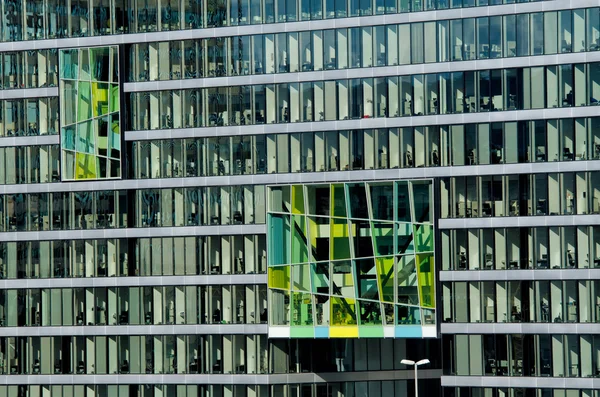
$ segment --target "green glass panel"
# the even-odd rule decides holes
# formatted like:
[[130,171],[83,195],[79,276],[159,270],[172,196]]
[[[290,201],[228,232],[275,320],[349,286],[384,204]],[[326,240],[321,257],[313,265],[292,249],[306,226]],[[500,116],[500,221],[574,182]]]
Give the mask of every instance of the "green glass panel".
[[429,252],[433,251],[433,236],[434,238],[432,225],[428,224],[414,224],[414,231],[416,250],[418,252]]
[[384,338],[384,331],[382,327],[365,326],[361,326],[360,328],[359,326],[359,333],[358,337],[361,338]]
[[78,60],[79,50],[75,49],[68,49],[60,52],[60,79],[78,79]]
[[413,228],[411,223],[396,223],[397,233],[397,248],[396,252],[399,254],[409,254],[414,253],[414,244],[412,232],[413,232]]
[[76,122],[76,115],[77,117],[76,106],[78,101],[77,96],[77,83],[73,81],[62,81],[60,94],[61,100],[61,124],[64,128],[64,126],[72,124]]
[[269,320],[270,324],[277,325],[289,325],[289,320],[290,292],[282,290],[271,290],[271,301],[269,306],[270,312]]
[[120,168],[121,164],[120,160],[110,160],[110,172],[109,177],[114,178],[118,178],[121,176],[120,173]]
[[377,273],[381,299],[384,301],[392,303],[394,302],[394,257],[386,257],[384,258],[376,258],[377,266]]
[[336,326],[354,326],[357,324],[356,313],[356,305],[354,299],[343,298],[337,297],[332,297],[330,301],[331,301],[331,325]]
[[316,325],[329,325],[330,317],[330,297],[327,295],[315,295],[315,303]]
[[92,82],[92,88],[93,110],[93,116],[96,117],[108,114],[109,112],[108,104],[109,92],[109,88],[107,83]]
[[78,84],[78,92],[77,115],[77,121],[84,121],[90,119],[92,116],[92,107],[91,88],[91,84],[88,82],[79,81]]
[[98,47],[90,49],[90,56],[92,72],[92,79],[95,81],[99,81],[108,82],[109,80],[110,66],[109,47]]
[[290,266],[278,266],[276,267],[269,267],[268,272],[269,288],[272,288],[288,290],[290,289]]
[[431,223],[430,198],[431,188],[431,183],[428,181],[419,181],[415,182],[411,182],[412,187],[413,191],[413,196],[414,204],[413,202],[414,216],[414,222],[421,223],[427,222]]
[[416,325],[421,323],[420,309],[417,307],[398,305],[397,308],[397,315],[398,325]]
[[350,227],[350,234],[352,238],[352,242],[354,250],[354,257],[358,258],[367,257],[371,257],[374,255],[373,250],[372,232],[370,223],[368,221],[356,220],[351,220]]
[[307,194],[306,201],[307,199],[309,213],[310,215],[329,216],[330,214],[330,189],[329,185],[308,185],[307,188]]
[[387,304],[383,303],[382,305],[384,314],[385,324],[386,325],[395,325],[395,306],[392,304]]
[[348,233],[348,225],[346,219],[335,218],[331,218],[330,235],[331,233],[331,258],[329,258],[333,260],[342,259],[348,259],[351,257],[350,246],[350,241]]
[[421,306],[425,307],[434,308],[435,306],[435,301],[434,266],[433,255],[429,254],[418,254],[416,256],[419,286],[421,294]]
[[402,303],[415,305],[419,304],[418,294],[417,277],[417,272],[415,264],[415,259],[413,255],[406,255],[397,258],[397,267],[398,303]]
[[88,51],[88,50],[84,48],[80,50],[79,69],[79,73],[78,80],[84,80],[88,81],[91,79],[90,68],[90,63]]
[[289,248],[291,236],[289,221],[289,217],[285,215],[276,215],[270,214],[268,218],[269,248],[269,253],[268,257],[269,261],[269,265],[278,265],[290,263],[289,252]]
[[376,184],[370,184],[370,188],[372,217],[377,220],[386,220],[393,221],[393,198],[394,196],[392,183],[378,183]]
[[64,163],[62,169],[64,174],[63,177],[71,180],[75,179],[74,175],[75,167],[75,152],[67,151],[63,150],[63,159]]
[[348,201],[350,205],[350,218],[369,219],[368,211],[368,207],[365,187],[365,183],[355,183],[353,184],[347,184],[348,197]]
[[114,84],[110,84],[109,110],[109,112],[113,113],[114,112],[118,112],[120,109],[120,94],[118,85]]
[[325,261],[329,260],[330,242],[329,234],[330,230],[329,222],[329,218],[307,217],[310,240],[310,252],[313,256],[313,261]]
[[379,223],[371,222],[372,232],[373,237],[374,241],[375,251],[376,249],[375,255],[388,255],[393,254],[394,250],[394,225],[392,222],[386,223]]
[[332,295],[351,297],[355,297],[355,286],[354,277],[352,271],[352,265],[351,261],[339,261],[332,263],[333,270],[332,275]]
[[372,257],[367,259],[361,259],[353,261],[355,268],[355,272],[357,279],[357,297],[360,298],[374,300],[379,300],[379,287],[377,281],[377,272],[374,259]]
[[297,215],[293,215],[292,218],[293,218],[292,243],[292,263],[304,263],[308,261],[308,246],[307,248],[308,241],[306,235],[306,225],[304,216]]
[[119,83],[119,79],[118,76],[119,64],[118,47],[112,46],[114,47],[110,47],[110,50],[111,54],[110,54],[112,62],[112,67],[111,82]]
[[312,274],[312,292],[314,293],[329,294],[329,285],[330,287],[329,278],[329,263],[320,263],[316,264],[311,264]]
[[292,191],[292,213],[297,214],[305,214],[304,194],[304,190],[302,185],[294,185],[291,187]]
[[360,325],[373,326],[382,326],[382,319],[380,303],[376,302],[370,302],[357,299],[359,314],[360,312]]
[[347,217],[346,203],[345,190],[343,184],[336,184],[332,186],[332,210],[333,216],[338,217],[343,217],[343,218]]
[[403,182],[397,182],[397,221],[402,222],[411,222],[411,216],[409,195],[408,188],[408,182],[401,181]]
[[75,150],[76,125],[72,125],[67,127],[63,127],[61,130],[61,145],[63,149],[71,150]]
[[96,155],[96,144],[97,140],[95,134],[93,126],[95,124],[91,121],[87,121],[89,122],[84,122],[77,125],[77,141],[76,150],[79,152],[91,154]]
[[311,280],[311,268],[309,264],[305,264],[301,265],[296,265],[292,266],[292,276],[293,278],[292,289],[296,291],[311,291],[310,278]]
[[435,324],[435,310],[427,309],[422,309],[423,321],[424,324]]
[[95,119],[96,132],[97,136],[96,141],[97,139],[98,154],[102,156],[108,156],[108,148],[109,122],[109,117],[104,117],[102,118]]
[[292,292],[292,320],[291,325],[300,326],[310,326],[314,324],[313,317],[313,312],[312,295],[305,293],[296,293]]

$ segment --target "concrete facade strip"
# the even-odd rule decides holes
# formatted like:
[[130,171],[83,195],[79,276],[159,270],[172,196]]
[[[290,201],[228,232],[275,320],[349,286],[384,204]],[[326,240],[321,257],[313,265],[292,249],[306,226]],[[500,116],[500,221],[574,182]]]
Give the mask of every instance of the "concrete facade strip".
[[527,67],[538,65],[556,65],[578,63],[596,62],[600,61],[600,51],[590,52],[506,58],[453,62],[443,62],[395,66],[376,67],[291,73],[205,78],[143,82],[132,82],[124,84],[123,90],[128,93],[135,92],[160,91],[178,89],[193,89],[211,87],[234,86],[321,81],[360,78],[370,78],[407,75],[454,72]]
[[484,228],[505,228],[528,227],[544,227],[567,226],[600,225],[600,215],[594,214],[592,215],[561,215],[539,216],[503,217],[476,218],[458,219],[439,219],[438,224],[439,229],[461,229]]
[[414,22],[424,22],[441,20],[492,16],[583,8],[599,6],[598,0],[552,0],[539,2],[508,4],[495,6],[482,6],[478,7],[382,15],[343,18],[308,21],[236,26],[213,28],[204,28],[189,30],[167,31],[143,33],[119,34],[88,37],[36,40],[0,43],[0,52],[23,51],[39,49],[66,48],[128,44],[138,43],[219,37],[287,32],[381,25]]
[[[101,375],[87,374],[75,375],[71,374],[51,375],[0,375],[0,385],[15,385],[28,384],[32,385],[63,384],[67,385],[96,384],[126,385],[131,384],[238,384],[243,385],[248,384],[263,385],[311,383],[320,383],[331,382],[335,379],[340,382],[353,381],[386,380],[409,380],[414,379],[414,372],[410,370],[400,370],[398,371],[373,371],[326,373],[255,374],[111,374]],[[419,378],[426,379],[440,379],[442,370],[419,370]]]
[[175,276],[153,276],[131,277],[107,277],[85,278],[63,278],[29,279],[6,279],[0,280],[0,290],[11,289],[30,289],[53,288],[86,288],[105,287],[109,288],[126,287],[153,286],[194,286],[217,285],[246,285],[267,284],[267,274],[236,274],[234,275],[197,275]]
[[201,226],[187,227],[134,228],[116,229],[79,230],[61,231],[42,231],[20,232],[4,232],[0,233],[0,241],[8,242],[19,241],[73,240],[88,239],[146,238],[147,237],[174,237],[223,235],[235,235],[266,234],[266,225],[262,224],[248,224],[242,225]]
[[30,136],[8,137],[0,137],[0,147],[9,147],[26,146],[49,145],[55,145],[60,144],[60,140],[59,135],[43,135],[39,136]]
[[195,325],[176,324],[172,325],[97,325],[75,326],[52,326],[30,327],[0,327],[0,337],[28,337],[51,336],[108,336],[131,335],[186,335],[209,334],[267,334],[268,330],[266,324],[209,324]]
[[264,185],[264,184],[314,183],[329,182],[347,182],[355,180],[416,179],[447,177],[524,174],[600,171],[600,161],[586,160],[562,162],[505,164],[468,166],[423,167],[413,168],[366,170],[314,172],[261,174],[221,176],[120,180],[104,181],[49,183],[0,185],[0,194],[33,193],[45,193],[71,191],[88,191],[142,189],[175,188],[213,186]]
[[591,280],[600,279],[600,269],[522,269],[511,269],[509,270],[472,270],[450,271],[440,271],[439,276],[440,281],[445,282],[449,282],[468,281],[472,282],[479,281],[503,281],[548,280]]
[[[12,89],[6,89],[0,90],[0,100],[13,99],[37,98],[46,97],[57,97],[59,93],[58,87],[44,87],[40,88],[34,88]],[[5,43],[0,43],[1,45]]]
[[384,118],[371,118],[352,120],[325,121],[290,123],[262,124],[239,126],[205,127],[193,128],[126,131],[125,136],[126,141],[141,141],[145,140],[227,136],[308,132],[384,128],[414,127],[419,126],[450,125],[500,122],[557,119],[583,117],[597,117],[600,110],[599,106],[587,106],[583,107],[573,107],[487,112],[402,117]]
[[441,334],[592,334],[596,335],[600,334],[600,326],[596,323],[442,323],[441,328]]
[[600,378],[585,378],[565,377],[561,378],[549,377],[521,377],[499,376],[442,376],[441,381],[442,387],[482,387],[489,388],[493,387],[512,388],[541,388],[564,389],[598,389],[600,386]]

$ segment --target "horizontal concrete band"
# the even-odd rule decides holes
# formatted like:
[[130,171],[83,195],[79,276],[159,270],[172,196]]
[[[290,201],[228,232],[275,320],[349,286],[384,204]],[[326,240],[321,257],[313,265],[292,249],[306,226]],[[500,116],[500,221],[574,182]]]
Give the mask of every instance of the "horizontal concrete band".
[[511,388],[543,388],[566,389],[600,389],[600,378],[585,377],[587,378],[565,377],[561,378],[555,377],[522,377],[500,376],[441,376],[441,382],[443,387],[479,387],[490,388],[494,387]]
[[572,226],[595,225],[600,225],[600,215],[595,214],[591,215],[562,215],[540,216],[501,217],[476,218],[458,219],[439,219],[438,224],[439,229],[467,229],[490,228],[504,228],[527,227],[549,227]]
[[249,224],[247,225],[200,226],[192,227],[170,227],[148,228],[109,229],[87,230],[80,230],[58,231],[6,232],[0,233],[0,241],[34,241],[57,240],[101,239],[133,238],[156,237],[174,237],[224,235],[239,235],[266,234],[266,225],[262,224]]
[[541,270],[525,269],[511,269],[507,270],[471,270],[449,271],[440,271],[439,276],[440,281],[510,281],[533,280],[595,280],[600,279],[600,269],[545,269]]
[[305,72],[224,77],[138,82],[125,83],[123,88],[125,92],[142,92],[232,86],[305,82],[347,79],[386,77],[391,76],[468,71],[516,68],[581,63],[596,62],[600,60],[600,51],[534,56],[504,58],[468,61],[444,62],[378,67],[370,67],[334,70]]
[[0,43],[0,52],[58,48],[69,48],[93,46],[128,44],[162,41],[172,41],[190,39],[220,37],[314,30],[329,29],[415,22],[423,22],[450,19],[454,19],[538,12],[592,7],[600,5],[598,0],[553,0],[547,1],[466,8],[460,8],[445,10],[343,18],[308,21],[250,25],[227,27],[141,33],[121,34],[89,37],[37,40]]
[[252,285],[259,284],[263,285],[267,283],[267,276],[264,274],[238,274],[234,275],[200,275],[156,276],[128,277],[116,277],[62,278],[36,279],[6,279],[0,280],[0,290],[11,289],[67,288],[102,288],[160,286],[184,286],[227,285]]
[[192,128],[125,131],[125,140],[132,141],[205,137],[292,133],[366,129],[391,128],[484,123],[557,119],[584,117],[598,117],[600,110],[599,106],[586,106],[584,107],[573,107],[485,112],[435,115],[398,117],[384,118],[369,118],[348,120],[262,124],[238,126],[204,127]]
[[[58,384],[104,384],[113,385],[142,384],[214,384],[259,385],[313,383],[348,382],[360,382],[390,380],[405,380],[410,381],[414,379],[414,371],[410,370],[321,373],[261,374],[144,374],[76,375],[6,375],[0,376],[0,384],[8,384],[12,385],[23,384],[35,385]],[[442,371],[422,369],[419,373],[419,379],[440,379]]]
[[0,147],[10,147],[25,146],[48,145],[55,145],[60,144],[60,139],[59,135],[42,135],[38,136],[30,136],[8,137],[0,137]]
[[131,335],[185,335],[208,334],[267,334],[267,324],[208,324],[194,325],[176,324],[174,325],[123,325],[91,326],[52,326],[30,327],[0,327],[0,337],[22,337],[57,336],[108,336]]
[[37,98],[46,97],[55,97],[59,95],[58,87],[44,87],[40,88],[33,88],[11,89],[4,89],[0,90],[0,100],[13,99]]
[[0,185],[0,194],[33,193],[46,193],[53,192],[146,189],[199,187],[214,186],[225,186],[308,183],[347,182],[359,180],[422,179],[444,177],[472,176],[549,173],[596,171],[600,170],[600,161],[587,160],[559,162],[504,164],[469,166],[426,167],[412,168],[368,170],[291,173],[280,173],[222,176],[122,180],[27,184]]
[[600,334],[600,324],[596,323],[442,323],[441,328],[441,334],[538,334],[544,334],[548,335],[553,334]]

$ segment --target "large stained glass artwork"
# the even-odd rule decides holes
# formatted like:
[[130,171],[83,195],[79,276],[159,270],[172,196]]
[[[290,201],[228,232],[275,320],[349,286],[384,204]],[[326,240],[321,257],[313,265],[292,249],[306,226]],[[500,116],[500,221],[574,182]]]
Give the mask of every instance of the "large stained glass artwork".
[[311,338],[402,337],[436,337],[434,244],[433,187],[431,180],[398,181],[269,186],[267,237],[268,241],[269,337]]
[[62,172],[63,180],[92,180],[121,178],[121,143],[119,69],[118,46],[60,50],[60,103]]

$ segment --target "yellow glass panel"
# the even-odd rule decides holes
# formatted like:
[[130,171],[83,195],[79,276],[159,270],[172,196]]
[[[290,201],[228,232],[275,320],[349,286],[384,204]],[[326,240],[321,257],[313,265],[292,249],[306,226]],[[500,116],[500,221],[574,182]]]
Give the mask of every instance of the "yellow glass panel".
[[305,214],[304,207],[304,200],[303,185],[292,185],[292,214]]
[[386,257],[384,258],[376,258],[377,269],[377,273],[380,296],[382,301],[394,303],[394,257]]
[[349,327],[330,327],[329,332],[329,336],[332,338],[358,338],[358,328],[357,326],[351,327],[347,326]]
[[331,303],[331,325],[336,326],[357,326],[356,313],[356,304],[355,299],[350,298],[332,297],[330,301]]
[[93,82],[92,85],[93,112],[93,117],[95,117],[107,114],[109,113],[108,105],[108,101],[109,93],[108,84],[104,83]]
[[278,266],[276,267],[269,267],[268,272],[269,288],[273,288],[289,290],[290,288],[290,270],[289,266]]
[[92,155],[80,153],[77,153],[76,158],[76,170],[75,175],[76,179],[93,179],[97,178],[97,158]]
[[418,279],[421,296],[421,300],[420,304],[424,307],[435,308],[435,291],[434,268],[434,264],[433,255],[424,254],[416,256],[417,265]]

